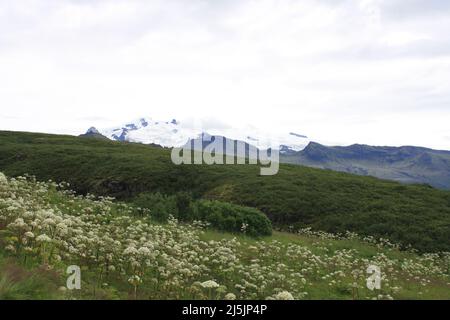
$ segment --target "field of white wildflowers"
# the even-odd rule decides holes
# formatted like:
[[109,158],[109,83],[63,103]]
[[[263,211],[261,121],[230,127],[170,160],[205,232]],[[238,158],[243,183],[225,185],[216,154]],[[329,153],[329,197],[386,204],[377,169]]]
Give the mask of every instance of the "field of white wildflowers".
[[[271,238],[252,239],[242,235],[223,234],[207,229],[204,223],[182,224],[173,219],[161,226],[151,219],[152,209],[136,209],[108,198],[81,197],[68,190],[68,185],[49,182],[38,182],[33,178],[20,177],[8,179],[0,172],[0,299],[10,297],[7,290],[12,290],[14,279],[5,279],[6,273],[2,274],[2,261],[12,262],[31,272],[43,268],[55,275],[52,279],[58,286],[55,298],[62,299],[276,299],[282,300],[301,299],[450,299],[450,253],[418,254],[412,251],[403,252],[386,240],[376,241],[370,238],[361,238],[355,235],[337,236],[305,230],[299,235],[275,232]],[[81,269],[81,290],[66,290],[66,267],[77,264]],[[381,289],[372,291],[366,288],[367,268],[370,264],[379,266],[382,274]],[[32,289],[28,292],[25,298],[34,298]]]

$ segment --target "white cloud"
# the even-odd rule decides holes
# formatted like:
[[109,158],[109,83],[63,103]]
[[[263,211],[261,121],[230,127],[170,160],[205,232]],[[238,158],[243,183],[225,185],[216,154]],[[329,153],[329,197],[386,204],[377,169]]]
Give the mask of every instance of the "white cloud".
[[448,124],[450,119],[450,33],[450,15],[446,1],[420,1],[374,0],[368,1],[290,0],[174,1],[103,0],[99,1],[49,0],[12,1],[0,0],[0,129],[39,131],[77,134],[93,125],[101,127],[114,125],[142,116],[164,119],[202,117],[223,125],[236,123],[303,133],[318,141],[337,144],[360,143],[391,145],[411,144],[450,149]]

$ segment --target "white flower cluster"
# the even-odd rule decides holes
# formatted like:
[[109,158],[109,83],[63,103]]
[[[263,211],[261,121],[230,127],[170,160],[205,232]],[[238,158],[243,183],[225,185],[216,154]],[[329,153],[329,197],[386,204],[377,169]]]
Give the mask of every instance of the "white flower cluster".
[[201,283],[201,286],[204,288],[210,289],[214,289],[219,287],[219,283],[218,285],[215,281],[212,280],[211,280]]
[[[403,247],[396,243],[392,243],[389,239],[381,238],[377,238],[370,236],[361,236],[354,232],[347,231],[342,234],[339,233],[335,234],[322,231],[314,231],[309,227],[307,228],[300,229],[296,232],[301,235],[305,235],[311,237],[316,237],[325,240],[357,240],[371,244],[375,245],[381,249],[393,249],[398,250]],[[403,245],[404,249],[409,249],[411,246],[404,246]],[[293,228],[292,225],[289,229],[290,232],[292,232]]]
[[291,293],[287,292],[288,291],[283,291],[281,292],[276,295],[275,296],[275,300],[294,300],[294,298]]
[[5,185],[9,182],[8,181],[5,175],[1,172],[0,173],[0,185],[2,184],[6,184]]

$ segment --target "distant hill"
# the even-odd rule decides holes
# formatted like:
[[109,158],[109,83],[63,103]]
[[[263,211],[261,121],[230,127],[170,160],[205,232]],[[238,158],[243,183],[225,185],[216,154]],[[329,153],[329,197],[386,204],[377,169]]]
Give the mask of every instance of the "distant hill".
[[357,144],[346,147],[328,147],[317,143],[311,142],[305,149],[297,152],[292,152],[287,153],[282,156],[282,161],[287,163],[298,164],[319,168],[345,172],[361,175],[365,175],[407,183],[421,183],[428,184],[437,188],[450,189],[450,151],[442,151],[418,147],[409,146],[399,147],[379,147]]
[[93,138],[105,140],[109,140],[109,139],[100,133],[95,127],[90,127],[92,128],[88,129],[86,133],[84,134],[79,135],[79,137],[88,138]]
[[[131,202],[142,192],[158,192],[169,194],[184,191],[192,193],[195,198],[215,199],[259,209],[269,217],[275,227],[309,227],[330,232],[343,232],[347,230],[376,237],[384,237],[403,244],[410,244],[423,251],[450,250],[450,192],[436,189],[426,185],[405,185],[392,181],[295,165],[281,164],[279,174],[272,176],[259,176],[259,166],[247,165],[174,165],[170,159],[170,149],[131,143],[57,135],[0,131],[0,170],[11,177],[26,173],[34,175],[40,180],[68,181],[74,190],[83,194],[88,193],[113,196]],[[325,157],[319,145],[312,145],[305,151],[310,152],[309,156],[317,161]]]

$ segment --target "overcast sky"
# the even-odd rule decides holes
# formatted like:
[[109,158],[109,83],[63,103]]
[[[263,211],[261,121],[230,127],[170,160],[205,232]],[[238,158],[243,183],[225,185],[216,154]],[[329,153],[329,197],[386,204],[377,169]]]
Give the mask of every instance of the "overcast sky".
[[267,129],[292,131],[307,135],[312,139],[327,144],[419,145],[450,150],[450,1],[446,0],[271,0],[160,0],[91,0],[0,0],[0,130],[20,130],[59,133],[79,134],[91,126],[106,127],[117,125],[138,117],[147,116],[162,120],[195,117],[207,118],[220,124],[249,124]]

